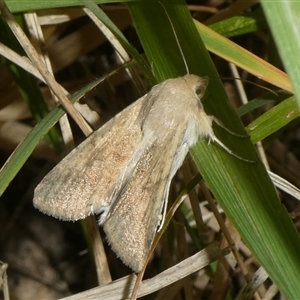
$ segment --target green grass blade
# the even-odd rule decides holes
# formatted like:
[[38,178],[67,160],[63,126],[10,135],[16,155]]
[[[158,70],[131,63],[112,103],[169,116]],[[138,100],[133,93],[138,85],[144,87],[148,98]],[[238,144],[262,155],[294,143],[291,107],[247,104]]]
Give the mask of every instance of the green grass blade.
[[297,102],[294,96],[292,96],[271,109],[248,125],[247,130],[251,137],[252,142],[255,143],[262,140],[273,133],[275,133],[300,115],[298,107]]
[[[79,6],[83,5],[82,4],[81,0],[59,0],[61,1],[53,0],[47,0],[43,1],[37,0],[24,1],[14,0],[7,0],[5,1],[12,13],[31,11],[34,10],[46,9],[64,7]],[[122,1],[112,0],[95,0],[94,2],[98,4],[111,3],[121,2]]]
[[252,32],[256,32],[257,30],[266,29],[267,27],[267,23],[265,17],[261,8],[251,11],[242,15],[233,17],[213,24],[208,27],[225,37],[232,37],[241,35]]
[[300,1],[274,1],[262,0],[261,2],[267,19],[274,38],[284,65],[293,85],[298,103],[300,107],[300,62],[299,58],[300,48]]
[[[245,163],[228,154],[217,146],[203,141],[197,144],[191,151],[193,157],[198,167],[214,195],[236,227],[251,250],[284,294],[292,299],[300,294],[300,287],[298,283],[300,276],[300,259],[299,254],[300,248],[299,237],[285,209],[280,203],[273,185],[265,169],[256,154],[250,140],[233,137],[217,127],[214,131],[234,152],[243,157],[257,161],[256,164]],[[170,24],[161,6],[153,2],[150,6],[140,0],[138,3],[130,3],[129,8],[145,50],[159,80],[182,75],[186,73]],[[203,44],[198,35],[188,11],[182,0],[171,6],[166,1],[162,1],[167,8],[183,50],[184,54],[192,73],[216,77],[216,73]],[[204,102],[206,112],[214,115],[223,121],[227,127],[241,133],[243,129],[236,115],[227,104],[226,96],[220,83],[214,80],[210,84],[206,94],[207,98]]]

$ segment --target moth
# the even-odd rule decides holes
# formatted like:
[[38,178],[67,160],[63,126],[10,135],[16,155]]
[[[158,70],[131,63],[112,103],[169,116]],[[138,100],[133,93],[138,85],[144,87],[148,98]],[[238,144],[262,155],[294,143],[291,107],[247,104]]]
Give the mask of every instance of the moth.
[[156,232],[162,224],[166,211],[171,181],[175,174],[182,164],[190,148],[200,139],[206,139],[217,142],[227,151],[234,155],[230,150],[217,139],[212,128],[213,117],[207,115],[204,110],[200,99],[204,95],[208,82],[208,78],[189,74],[182,77],[170,79],[156,85],[145,95],[121,112],[90,136],[62,160],[40,183],[35,190],[33,203],[35,207],[47,214],[63,220],[74,221],[84,218],[92,214],[100,214],[99,225],[103,226],[109,243],[117,255],[127,265],[137,273],[142,269]]
[[82,143],[65,157],[53,170],[48,173],[35,189],[33,202],[35,207],[47,214],[63,220],[74,221],[84,218],[91,214],[100,214],[99,224],[102,225],[112,248],[122,261],[136,272],[140,271],[143,265],[166,209],[171,181],[177,171],[182,164],[190,147],[194,145],[199,139],[207,138],[212,141],[216,140],[212,127],[212,118],[204,112],[202,104],[198,95],[203,95],[209,80],[205,77],[199,77],[195,75],[186,75],[179,78],[169,79],[153,87],[150,92],[139,99],[121,112],[92,134]]

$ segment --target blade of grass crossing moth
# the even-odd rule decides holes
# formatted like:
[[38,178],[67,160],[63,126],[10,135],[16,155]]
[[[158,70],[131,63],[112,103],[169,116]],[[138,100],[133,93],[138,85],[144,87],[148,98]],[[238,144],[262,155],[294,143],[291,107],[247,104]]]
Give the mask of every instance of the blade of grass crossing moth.
[[[245,163],[230,155],[212,143],[201,142],[191,149],[191,153],[201,173],[215,196],[228,216],[232,221],[249,247],[273,280],[286,296],[293,298],[300,293],[298,284],[300,260],[298,254],[300,250],[299,237],[285,209],[280,203],[275,190],[249,139],[244,139],[231,136],[222,129],[214,127],[215,134],[233,151],[241,156],[256,161],[256,164]],[[187,74],[168,19],[160,3],[140,1],[133,3],[128,3],[129,9],[148,58],[153,67],[155,74],[160,82],[170,77],[176,77]],[[170,6],[168,1],[161,1],[166,8],[171,19],[191,73],[203,76],[216,77],[215,69],[195,28],[184,1],[177,1]],[[216,116],[229,128],[238,133],[244,132],[240,122],[228,104],[226,96],[221,84],[217,80],[212,80],[207,89],[203,102],[206,113]]]

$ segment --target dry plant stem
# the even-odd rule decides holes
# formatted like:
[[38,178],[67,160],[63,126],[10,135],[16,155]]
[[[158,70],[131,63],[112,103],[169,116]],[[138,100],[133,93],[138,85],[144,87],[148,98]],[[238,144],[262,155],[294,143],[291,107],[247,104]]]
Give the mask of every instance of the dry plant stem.
[[196,5],[188,5],[188,9],[192,12],[208,12],[214,14],[218,12],[219,10],[217,8],[208,6]]
[[[185,231],[185,227],[183,226],[184,222],[184,219],[180,210],[179,209],[176,213],[177,218],[179,222],[180,223],[176,223],[175,227],[176,229],[176,233],[177,243],[179,255],[180,260],[183,260],[189,257]],[[182,283],[184,290],[184,295],[185,299],[191,299],[193,298],[192,287],[192,279],[190,275],[182,279]]]
[[274,284],[272,284],[270,288],[268,290],[264,296],[263,300],[270,300],[274,299],[275,295],[279,292],[278,287]]
[[252,280],[245,286],[243,290],[238,297],[237,300],[248,300],[253,299],[254,295],[258,289],[269,276],[268,275],[265,270],[261,267],[255,272],[255,273]]
[[[156,298],[155,296],[155,300],[178,299],[175,297],[178,297],[179,294],[184,287],[184,282],[185,278],[179,280],[172,284],[168,286],[163,288],[158,292]],[[182,299],[193,299],[193,297],[187,297],[186,292],[182,297]]]
[[43,82],[45,82],[44,78],[41,75],[38,71],[32,64],[27,57],[23,57],[13,51],[5,45],[1,43],[0,44],[0,55],[15,63],[15,64],[19,66],[25,70],[29,73],[33,75],[37,78]]
[[100,286],[108,283],[112,281],[108,263],[103,244],[97,224],[94,216],[90,216],[85,219],[86,226],[87,225],[89,236],[92,246],[92,248],[96,265],[96,269],[98,280],[98,282]]
[[299,201],[300,201],[300,190],[295,186],[288,181],[274,173],[273,173],[270,171],[268,171],[268,173],[274,185],[279,189],[294,197]]
[[137,297],[139,289],[140,284],[141,284],[144,273],[148,263],[160,239],[169,223],[179,206],[180,206],[186,197],[187,193],[183,192],[177,199],[173,204],[168,213],[166,216],[165,221],[163,225],[163,228],[157,233],[150,250],[143,268],[139,273],[136,280],[130,299],[131,300],[135,300]]
[[73,118],[80,127],[87,137],[92,131],[92,130],[76,110],[67,97],[64,93],[60,86],[53,77],[41,59],[40,59],[38,54],[21,28],[16,21],[3,0],[0,0],[0,8],[1,12],[7,23],[13,32],[25,51],[32,62],[37,68],[47,83],[49,87],[62,103],[63,105]]
[[210,193],[204,181],[200,181],[200,185],[204,195],[208,202],[217,220],[220,227],[230,246],[240,268],[247,282],[248,282],[252,279],[250,277],[249,279],[249,274],[247,269],[243,262],[242,258],[241,258],[239,253],[235,246],[233,241],[225,225],[225,224],[214,203],[214,199],[212,198]]
[[244,104],[248,103],[248,99],[243,85],[242,79],[241,79],[237,68],[233,63],[229,62],[229,66],[233,76],[235,84],[239,94],[242,104]]
[[[210,260],[210,258],[215,261],[214,254],[209,249],[218,248],[220,243],[214,242],[196,254],[181,262],[173,267],[170,268],[149,280],[151,281],[157,278],[160,278],[160,283],[161,287],[159,289],[170,284],[172,282],[176,282],[181,279],[203,268],[204,264],[200,267],[196,267],[193,262],[193,260],[196,264],[196,256],[202,252],[204,256],[203,259],[206,260],[206,259]],[[220,252],[218,258],[224,255],[228,254],[228,248],[220,251],[224,251],[222,255]],[[146,280],[142,283],[141,292],[143,292],[144,286],[146,284],[150,281]],[[197,260],[197,264],[199,264],[201,259],[200,260],[200,256]],[[146,294],[142,293],[144,294],[139,293],[138,297]],[[207,265],[212,262],[206,262]],[[204,257],[207,255],[207,258]]]
[[83,8],[84,12],[88,15],[95,24],[105,36],[109,42],[110,42],[117,53],[122,63],[128,62],[130,59],[129,55],[127,53],[120,43],[108,28],[87,8]]
[[258,141],[260,142],[257,142],[256,147],[260,157],[267,170],[269,171],[270,169],[269,163],[263,146],[262,142]]
[[[140,287],[141,283],[142,285],[142,280],[148,263],[159,241],[162,234],[157,234],[157,235],[154,240],[152,245],[145,263],[142,269],[137,275],[136,281],[135,281],[132,292],[130,298],[130,300],[135,300],[137,299]],[[161,230],[164,231],[164,230],[165,229]]]
[[[235,80],[235,83],[241,100],[242,104],[246,104],[249,102],[243,85],[241,80],[240,77],[237,67],[232,63],[229,63],[230,68],[233,74],[234,78],[240,79],[240,80]],[[264,164],[268,171],[270,168],[268,162],[263,146],[261,142],[257,142],[256,146],[259,153],[260,157]]]
[[[20,55],[13,51],[5,45],[1,43],[0,44],[0,55],[6,58],[25,70],[46,84],[45,80],[37,69],[36,69],[28,58]],[[65,94],[69,94],[68,93],[61,85],[60,87],[64,92]]]
[[[214,277],[212,290],[211,299],[217,300],[221,300],[225,299],[229,289],[237,262],[232,252],[225,257],[221,258],[218,262]],[[228,218],[225,220],[225,224],[229,231],[233,240],[238,245],[240,241],[240,236]],[[223,235],[221,245],[222,248],[228,246],[228,241]]]
[[[189,193],[189,198],[194,216],[198,233],[199,236],[203,235],[205,230],[205,225],[203,219],[202,214],[199,203],[197,194],[194,188]],[[184,180],[185,184],[189,184],[188,183],[192,177],[192,175],[191,171],[193,168],[191,160],[188,159],[186,164],[183,165],[182,170],[184,176]]]
[[[44,15],[42,14],[38,16],[40,26],[49,25],[56,25],[66,23],[84,16],[84,13],[80,7],[76,7],[74,6],[72,7],[62,7],[58,10],[54,10],[54,11],[49,10],[49,13],[48,13]],[[51,38],[52,40],[52,35]]]
[[8,285],[7,274],[6,269],[7,271],[8,266],[9,265],[0,261],[0,288],[2,288],[3,292],[4,300],[10,300]]
[[[185,260],[150,279],[143,281],[141,285],[138,294],[135,296],[141,297],[156,292],[164,287],[176,282],[189,275],[202,269],[230,252],[230,248],[223,249],[221,250],[218,242],[214,242],[199,252]],[[104,286],[95,288],[78,294],[61,299],[62,300],[82,300],[80,299],[90,300],[94,299],[109,300],[113,299],[116,300],[127,299],[131,293],[137,277],[132,274]]]
[[[36,13],[27,13],[24,15],[27,25],[28,29],[33,39],[31,40],[35,41],[35,48],[40,55],[41,60],[45,62],[46,66],[50,73],[54,76],[53,71],[49,57],[47,53],[42,50],[45,48],[45,42],[43,32],[38,19]],[[67,115],[65,114],[60,118],[59,122],[62,134],[63,140],[69,153],[75,146],[73,136]],[[51,90],[50,92],[55,103],[59,102]]]
[[[203,268],[203,266],[199,268],[195,266],[193,262],[196,257],[199,253],[202,253],[209,256],[207,258],[211,257],[210,256],[210,250],[208,249],[218,247],[219,243],[215,242],[214,242],[208,246],[207,247],[196,254],[190,257],[171,268],[170,268],[156,276],[151,279],[145,280],[142,285],[140,293],[138,295],[139,297],[145,295],[143,292],[145,285],[149,282],[147,281],[153,280],[157,278],[160,278],[160,282],[161,286],[159,289],[168,285],[172,282],[176,282],[181,279]],[[228,254],[228,247],[227,249],[221,250],[219,251],[225,251],[224,253]],[[197,264],[201,263],[200,262],[199,259],[201,260],[199,257],[197,260]],[[213,255],[211,256],[212,260],[214,260],[213,256],[215,256],[211,253]],[[184,272],[183,271],[186,267],[186,271]],[[222,257],[224,255],[222,255],[218,257]],[[211,264],[208,261],[207,264]],[[183,273],[185,273],[184,277],[183,275],[182,277]],[[203,259],[205,260],[204,256]]]
[[[118,40],[113,34],[94,14],[91,10],[87,8],[83,8],[84,12],[89,16],[94,23],[100,30],[106,38],[111,44],[116,52],[117,56],[122,64],[129,62],[131,58],[130,57],[124,48]],[[126,68],[126,71],[130,78],[132,78],[138,89],[141,94],[142,95],[146,93],[147,89],[144,84],[135,68]]]

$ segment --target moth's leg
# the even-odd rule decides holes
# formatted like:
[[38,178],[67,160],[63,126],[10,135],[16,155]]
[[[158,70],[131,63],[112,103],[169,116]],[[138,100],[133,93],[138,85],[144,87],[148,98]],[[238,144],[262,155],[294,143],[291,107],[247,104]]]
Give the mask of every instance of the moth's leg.
[[217,118],[214,116],[209,116],[210,119],[217,124],[217,125],[225,130],[231,134],[235,136],[241,137],[244,138],[249,138],[249,136],[248,135],[244,135],[238,134],[232,131],[225,126],[222,121]]

